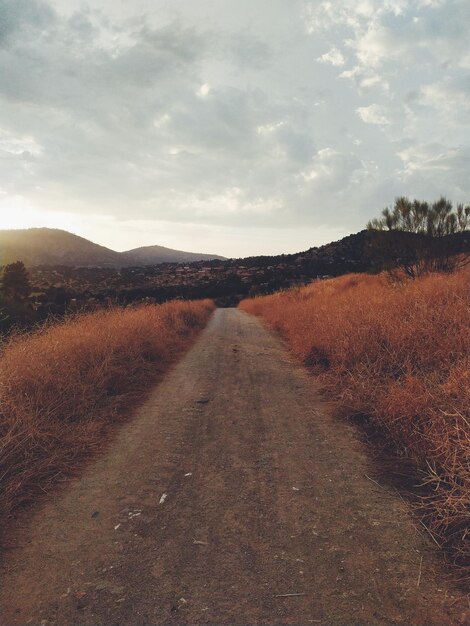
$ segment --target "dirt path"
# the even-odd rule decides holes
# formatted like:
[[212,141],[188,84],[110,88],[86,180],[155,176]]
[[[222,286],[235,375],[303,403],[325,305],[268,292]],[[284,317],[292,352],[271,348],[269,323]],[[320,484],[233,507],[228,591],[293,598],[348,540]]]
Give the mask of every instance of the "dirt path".
[[278,341],[256,319],[232,309],[218,311],[194,347],[158,387],[134,420],[122,428],[107,452],[60,495],[43,504],[19,523],[3,561],[0,596],[1,624],[111,625],[192,624],[310,624],[337,625],[370,624],[443,625],[461,623],[451,587],[441,579],[440,561],[431,544],[415,531],[404,503],[387,488],[378,486],[365,476],[370,473],[366,453],[350,425],[334,421],[322,407],[311,379],[293,362]]

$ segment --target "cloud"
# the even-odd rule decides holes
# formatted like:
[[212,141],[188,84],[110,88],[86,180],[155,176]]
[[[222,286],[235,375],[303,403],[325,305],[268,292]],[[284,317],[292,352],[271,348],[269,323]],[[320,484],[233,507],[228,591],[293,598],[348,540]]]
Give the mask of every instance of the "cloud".
[[470,150],[466,147],[460,146],[449,149],[445,146],[438,144],[429,143],[424,145],[414,146],[401,151],[399,155],[405,166],[404,173],[410,175],[416,172],[432,172],[444,173],[449,171],[462,173],[467,172],[470,165]]
[[[275,195],[275,188],[291,176],[298,164],[310,158],[313,150],[311,138],[296,115],[278,98],[273,102],[261,89],[212,84],[205,79],[203,66],[209,48],[220,55],[220,34],[184,26],[179,19],[157,28],[148,23],[127,29],[124,38],[113,46],[102,45],[119,28],[111,25],[108,33],[87,26],[88,15],[80,12],[65,20],[54,14],[54,28],[38,59],[33,53],[37,42],[18,40],[0,59],[0,66],[11,78],[1,91],[6,105],[4,112],[12,131],[34,139],[3,144],[12,152],[41,145],[37,158],[22,163],[21,175],[17,163],[10,159],[9,164],[19,175],[11,178],[6,167],[2,187],[12,193],[18,186],[35,202],[59,209],[67,195],[67,204],[76,211],[94,213],[98,207],[108,206],[121,219],[128,215],[130,201],[133,211],[143,219],[160,218],[180,222],[197,217],[209,223],[244,222],[249,214],[254,222],[269,221],[268,210],[279,213],[286,200],[285,191]],[[227,35],[227,45],[232,61],[234,36]],[[69,41],[71,21],[77,27],[72,46]],[[233,191],[242,180],[245,186],[234,199]],[[255,49],[266,59],[266,47],[254,45]],[[268,137],[258,129],[276,128]],[[260,160],[255,172],[251,165],[256,157]],[[87,38],[87,48],[81,48],[82,37]],[[251,38],[244,36],[238,41],[249,42]],[[277,127],[280,117],[285,120]]]
[[204,98],[209,95],[211,88],[209,84],[205,83],[200,86],[200,87],[196,93],[199,97]]
[[328,190],[338,185],[344,187],[347,183],[351,182],[356,171],[362,167],[361,161],[354,155],[341,153],[331,147],[327,147],[319,150],[313,159],[311,165],[301,175],[304,180],[319,189]]
[[385,126],[391,123],[384,110],[380,105],[376,104],[372,104],[366,107],[358,107],[356,110],[359,116],[365,123],[374,125]]
[[339,76],[341,78],[345,78],[353,80],[359,90],[364,91],[370,90],[371,88],[378,87],[385,92],[389,91],[390,87],[389,82],[380,74],[373,70],[357,65],[351,69],[343,71]]
[[10,0],[0,0],[0,46],[4,46],[11,42],[15,34],[19,31],[38,31],[51,25],[55,19],[55,15],[52,9],[47,5],[39,0],[16,0],[13,2]]
[[359,2],[352,0],[340,0],[333,2],[329,1],[310,2],[305,5],[304,16],[306,31],[312,34],[335,32],[355,54],[359,68],[373,70],[386,67],[393,73],[394,69],[392,64],[409,65],[413,63],[430,66],[436,63],[445,63],[465,69],[470,69],[470,50],[468,44],[468,31],[467,26],[470,20],[470,4],[465,0],[366,0]]
[[470,121],[470,74],[453,78],[447,78],[438,82],[433,83],[421,86],[421,103],[434,108],[437,115],[444,116],[445,120],[452,124],[467,125]]
[[415,145],[405,149],[399,153],[404,168],[397,171],[397,178],[404,186],[412,188],[415,194],[426,199],[431,200],[441,195],[451,198],[455,202],[469,203],[468,173],[470,165],[470,147],[466,145],[449,146],[437,142]]
[[193,223],[201,226],[197,232],[278,228],[291,236],[299,224],[329,232],[361,228],[374,211],[402,193],[441,188],[450,196],[470,191],[463,174],[470,143],[467,130],[470,56],[466,30],[470,5],[462,0],[383,0],[293,1],[263,0],[253,3],[173,0],[171,4],[139,0],[136,4],[97,0],[88,8],[79,0],[0,0],[0,191],[3,207],[18,206],[77,215],[94,224],[146,223],[170,225],[189,233]]
[[333,47],[330,51],[322,55],[316,59],[320,62],[330,64],[334,66],[341,66],[345,64],[345,60],[343,55],[339,49]]
[[354,31],[360,30],[364,25],[381,18],[385,15],[401,15],[409,4],[409,0],[335,0],[323,0],[319,2],[307,2],[304,7],[304,13],[305,27],[310,34],[338,29],[345,27]]

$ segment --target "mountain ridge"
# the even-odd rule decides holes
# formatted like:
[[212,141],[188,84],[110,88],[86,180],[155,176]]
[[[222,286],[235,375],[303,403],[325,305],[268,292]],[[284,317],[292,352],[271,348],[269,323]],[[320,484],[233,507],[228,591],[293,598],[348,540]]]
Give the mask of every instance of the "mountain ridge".
[[[91,268],[95,267],[108,268],[143,267],[171,263],[187,264],[209,262],[223,264],[226,270],[259,267],[278,267],[282,273],[290,266],[293,272],[308,276],[337,275],[350,272],[379,271],[387,265],[396,265],[400,257],[413,255],[424,235],[408,232],[363,230],[327,244],[294,253],[277,255],[265,255],[227,259],[218,255],[191,253],[158,246],[147,246],[122,252],[115,251],[63,230],[58,229],[39,228],[18,230],[0,230],[0,266],[19,260],[23,261],[27,267],[56,266]],[[470,230],[444,237],[449,254],[470,253]]]
[[120,253],[127,256],[130,258],[138,259],[145,264],[152,264],[154,256],[159,256],[162,258],[168,258],[168,261],[160,261],[163,262],[175,262],[170,258],[176,254],[177,252],[181,259],[179,262],[187,262],[211,260],[227,260],[227,258],[219,255],[213,255],[205,253],[196,253],[176,250],[163,246],[155,245],[139,247]]
[[85,238],[62,229],[44,228],[0,230],[0,266],[20,260],[28,267],[62,265],[72,267],[110,267],[114,268],[130,266],[155,265],[166,262],[179,263],[200,261],[216,259],[225,260],[223,256],[182,251],[156,245],[137,248],[127,251],[119,252],[93,242]]

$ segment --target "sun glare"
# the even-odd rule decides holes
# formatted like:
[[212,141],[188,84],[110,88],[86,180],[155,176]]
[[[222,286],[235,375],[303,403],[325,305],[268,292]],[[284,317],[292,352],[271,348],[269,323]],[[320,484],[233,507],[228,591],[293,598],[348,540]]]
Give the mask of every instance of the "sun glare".
[[79,219],[75,215],[59,212],[52,212],[34,208],[27,208],[12,205],[8,207],[0,206],[0,230],[7,229],[20,229],[46,227],[51,228],[56,228],[68,230],[75,230],[79,229]]
[[22,210],[14,209],[10,210],[6,209],[2,209],[2,213],[0,215],[0,229],[19,229],[33,227],[31,226],[35,225],[36,220],[31,220],[31,213],[26,213]]

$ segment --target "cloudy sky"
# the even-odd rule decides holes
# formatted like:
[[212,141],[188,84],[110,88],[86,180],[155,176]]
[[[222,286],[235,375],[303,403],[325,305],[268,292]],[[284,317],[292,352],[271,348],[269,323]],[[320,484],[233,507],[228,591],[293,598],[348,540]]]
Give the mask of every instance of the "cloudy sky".
[[470,201],[470,1],[459,0],[92,0],[0,0],[0,229],[47,225],[64,228],[119,250],[156,243],[182,249],[235,256],[296,251],[327,242],[356,231],[399,194],[431,199],[443,194],[455,201]]

